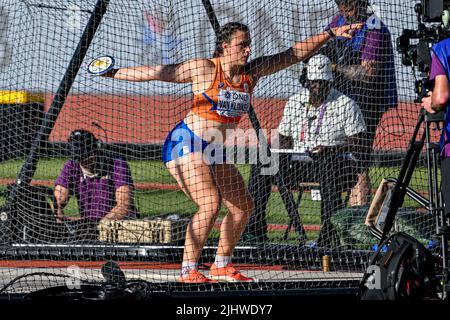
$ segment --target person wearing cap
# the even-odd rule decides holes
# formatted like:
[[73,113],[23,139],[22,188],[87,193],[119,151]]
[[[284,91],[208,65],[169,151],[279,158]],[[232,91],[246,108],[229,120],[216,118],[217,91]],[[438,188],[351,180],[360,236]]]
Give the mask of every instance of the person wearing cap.
[[[290,160],[288,155],[280,155],[280,169],[279,174],[283,174],[284,180],[290,189],[295,189],[299,182],[320,182],[320,188],[322,203],[321,221],[322,225],[317,244],[322,247],[330,247],[332,231],[330,221],[331,215],[343,206],[341,194],[346,184],[356,183],[356,176],[352,178],[343,172],[353,171],[357,160],[344,161],[344,155],[348,155],[358,147],[362,135],[366,130],[365,122],[360,109],[352,99],[332,88],[333,74],[330,60],[326,56],[319,54],[310,58],[304,71],[306,71],[304,86],[288,100],[284,110],[283,116],[278,128],[281,149],[291,149],[299,153],[310,153],[313,163],[304,163]],[[254,214],[249,224],[257,227],[266,226],[265,219],[265,211],[271,190],[270,186],[264,185],[257,186],[263,191],[257,195],[261,198],[255,199]]]
[[[68,140],[70,152],[70,158],[65,164],[55,183],[56,213],[58,223],[67,220],[80,220],[97,223],[101,220],[118,220],[136,216],[133,194],[133,183],[129,166],[124,159],[118,156],[113,157],[102,149],[101,142],[90,132],[86,130],[75,130],[70,135]],[[79,217],[66,217],[63,210],[67,203],[70,195],[75,195],[78,203],[79,211]]]
[[327,28],[332,28],[350,23],[365,23],[350,41],[339,36],[332,40],[324,50],[332,61],[335,74],[335,88],[355,100],[361,109],[367,126],[367,131],[364,138],[362,147],[359,152],[362,166],[359,173],[357,185],[353,188],[350,200],[351,205],[368,205],[372,196],[371,184],[368,173],[368,169],[371,164],[373,145],[377,129],[384,113],[390,108],[397,106],[398,100],[393,49],[390,31],[387,27],[373,11],[368,0],[335,0],[340,13],[333,17]]
[[[322,201],[321,220],[321,228],[317,242],[318,247],[331,247],[332,231],[330,219],[335,212],[343,207],[342,197],[341,193],[349,186],[356,184],[355,169],[359,163],[353,155],[360,145],[362,136],[366,131],[366,124],[359,106],[350,98],[332,87],[334,79],[330,60],[325,55],[318,54],[309,59],[306,66],[306,80],[300,92],[290,98],[284,110],[283,116],[278,128],[281,148],[292,148],[298,152],[310,151],[313,163],[295,162],[288,163],[291,170],[279,170],[283,173],[287,174],[286,179],[293,187],[300,182],[319,182]],[[350,157],[350,161],[343,157]]]

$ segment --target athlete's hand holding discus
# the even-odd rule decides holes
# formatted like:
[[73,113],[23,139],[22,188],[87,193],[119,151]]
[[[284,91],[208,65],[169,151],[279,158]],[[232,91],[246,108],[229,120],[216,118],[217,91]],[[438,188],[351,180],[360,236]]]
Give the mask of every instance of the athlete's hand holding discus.
[[92,74],[93,75],[110,77],[115,75],[114,74],[117,72],[118,68],[114,68],[115,64],[115,60],[112,56],[106,55],[105,56],[101,56],[96,58],[90,62],[87,68],[88,73]]

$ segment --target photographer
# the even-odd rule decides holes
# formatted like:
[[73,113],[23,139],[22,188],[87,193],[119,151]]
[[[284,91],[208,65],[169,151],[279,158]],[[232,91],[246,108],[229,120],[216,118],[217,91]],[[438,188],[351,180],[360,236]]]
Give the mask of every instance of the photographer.
[[[102,149],[100,141],[90,132],[86,130],[75,130],[70,135],[68,141],[70,148],[70,159],[64,166],[59,176],[55,182],[55,194],[57,214],[57,222],[61,223],[69,220],[78,222],[73,224],[89,230],[95,227],[100,220],[118,220],[137,216],[133,196],[134,189],[130,169],[125,160],[118,156],[114,157]],[[66,217],[63,210],[68,202],[70,195],[74,195],[77,199],[80,215],[79,217]]]
[[[428,113],[435,113],[442,110],[445,110],[445,124],[443,128],[440,142],[441,146],[441,155],[442,159],[441,164],[442,186],[442,195],[445,204],[450,204],[450,118],[449,106],[450,102],[450,87],[449,83],[450,75],[450,67],[449,63],[450,59],[450,39],[446,39],[434,45],[431,50],[432,60],[431,69],[429,79],[430,81],[434,81],[434,89],[427,94],[429,95],[422,99],[422,106]],[[445,206],[445,214],[449,217],[450,211],[450,205]]]

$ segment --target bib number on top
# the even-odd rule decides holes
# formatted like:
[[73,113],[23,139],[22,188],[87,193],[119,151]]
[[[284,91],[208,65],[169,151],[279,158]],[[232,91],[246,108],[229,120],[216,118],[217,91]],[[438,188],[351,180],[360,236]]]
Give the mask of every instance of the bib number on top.
[[217,113],[222,116],[231,117],[238,117],[247,112],[249,108],[250,102],[250,96],[248,93],[235,91],[231,90],[220,90],[217,108]]

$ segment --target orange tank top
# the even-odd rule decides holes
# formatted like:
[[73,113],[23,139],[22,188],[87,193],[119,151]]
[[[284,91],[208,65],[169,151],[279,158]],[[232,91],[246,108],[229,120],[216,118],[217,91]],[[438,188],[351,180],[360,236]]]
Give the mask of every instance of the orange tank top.
[[[230,84],[225,78],[219,58],[214,58],[215,67],[215,72],[214,79],[209,88],[200,94],[194,94],[194,100],[192,112],[205,119],[212,120],[223,123],[236,123],[240,121],[242,115],[247,112],[250,105],[253,87],[251,77],[243,72],[239,83],[235,85]],[[246,92],[245,84],[248,88]]]

